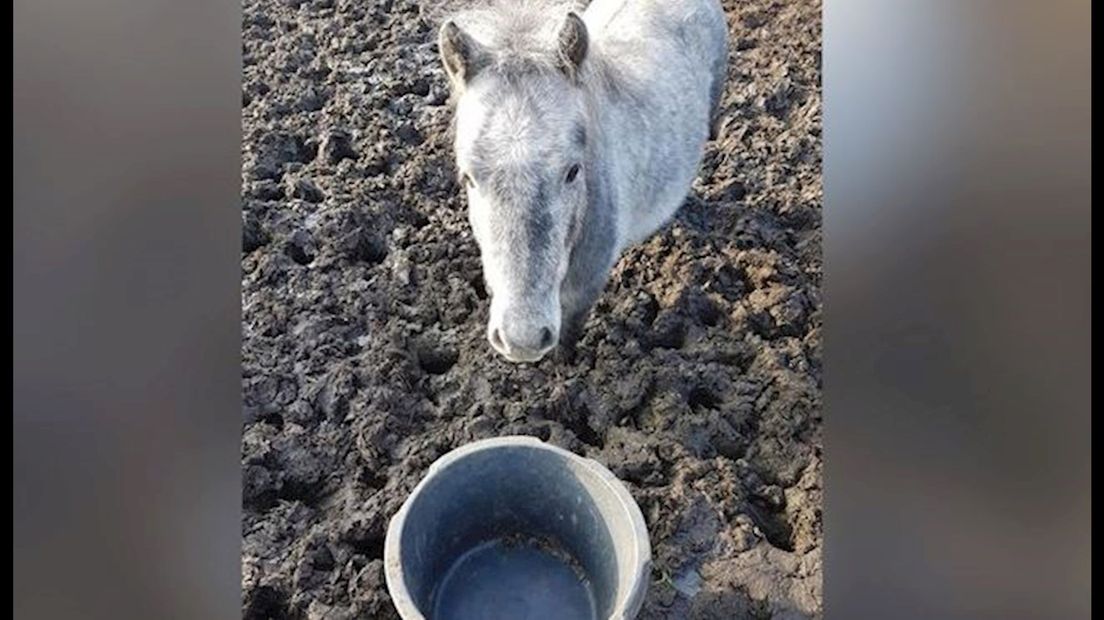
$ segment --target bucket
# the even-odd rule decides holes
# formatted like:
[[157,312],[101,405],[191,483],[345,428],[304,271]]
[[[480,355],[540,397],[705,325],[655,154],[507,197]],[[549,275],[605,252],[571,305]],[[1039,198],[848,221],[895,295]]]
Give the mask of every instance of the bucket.
[[650,570],[650,544],[642,513],[623,484],[603,465],[531,437],[517,436],[476,441],[439,458],[390,521],[384,548],[385,575],[389,593],[403,620],[631,620],[639,613],[648,586]]

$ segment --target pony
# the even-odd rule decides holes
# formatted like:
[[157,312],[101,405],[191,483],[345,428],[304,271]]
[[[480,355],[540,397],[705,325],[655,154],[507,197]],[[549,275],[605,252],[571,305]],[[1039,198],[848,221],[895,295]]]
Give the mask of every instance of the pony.
[[544,0],[493,0],[453,13],[441,22],[437,48],[452,92],[455,162],[491,303],[487,336],[493,348],[510,362],[537,362],[558,345],[573,347],[622,250],[647,239],[670,220],[686,198],[700,167],[707,142],[715,136],[719,102],[727,74],[728,28],[719,0],[597,0],[587,3]]

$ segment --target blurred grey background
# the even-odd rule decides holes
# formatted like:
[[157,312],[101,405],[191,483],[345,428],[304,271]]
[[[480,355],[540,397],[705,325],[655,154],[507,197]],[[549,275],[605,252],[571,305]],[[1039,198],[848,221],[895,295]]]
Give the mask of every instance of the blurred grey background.
[[240,389],[239,347],[240,8],[236,2],[149,0],[16,0],[13,9],[13,367],[13,614],[15,618],[227,618],[238,614]]
[[824,3],[825,198],[825,609],[831,618],[1086,618],[1090,616],[1091,461],[1090,2],[851,0]]
[[[1078,618],[1091,616],[1090,2],[831,0],[824,8],[825,189],[826,615],[830,618]],[[239,616],[239,314],[240,6],[233,2],[16,0],[13,9],[13,609],[15,618],[218,618]]]

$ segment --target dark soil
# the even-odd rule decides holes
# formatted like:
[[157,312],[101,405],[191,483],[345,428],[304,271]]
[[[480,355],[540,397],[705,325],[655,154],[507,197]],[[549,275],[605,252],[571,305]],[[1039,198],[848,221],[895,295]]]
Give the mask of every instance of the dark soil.
[[641,618],[801,618],[821,616],[821,304],[820,7],[817,1],[725,0],[733,45],[721,136],[711,144],[699,179],[673,224],[623,256],[587,326],[573,363],[548,360],[534,366],[510,365],[494,353],[485,338],[488,299],[452,163],[446,81],[437,61],[434,28],[413,0],[246,0],[244,8],[243,157],[243,613],[246,618],[393,618],[381,564],[386,523],[435,458],[473,439],[525,433],[602,461],[626,482],[646,515],[654,551],[653,583]]

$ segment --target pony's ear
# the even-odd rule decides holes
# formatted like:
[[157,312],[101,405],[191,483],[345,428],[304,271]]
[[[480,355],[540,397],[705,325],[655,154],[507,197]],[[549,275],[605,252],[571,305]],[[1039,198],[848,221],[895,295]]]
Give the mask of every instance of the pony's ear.
[[586,55],[588,47],[588,35],[586,26],[581,17],[576,12],[570,12],[561,28],[558,38],[561,68],[568,77],[574,79]]
[[461,89],[473,78],[485,63],[486,54],[476,41],[461,29],[454,21],[449,20],[441,28],[439,34],[439,51],[442,62],[454,88]]

